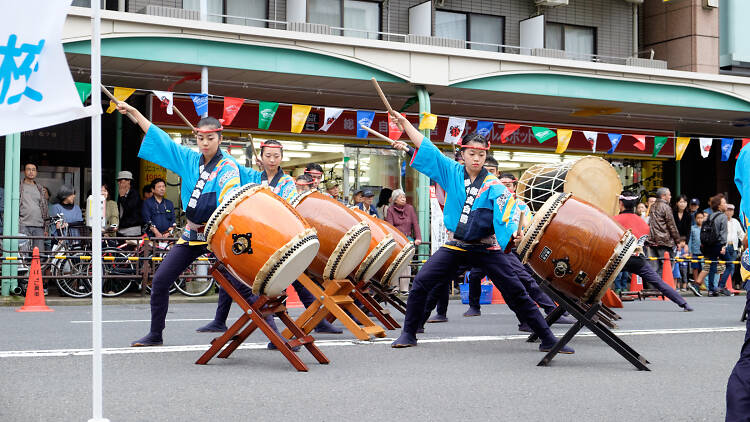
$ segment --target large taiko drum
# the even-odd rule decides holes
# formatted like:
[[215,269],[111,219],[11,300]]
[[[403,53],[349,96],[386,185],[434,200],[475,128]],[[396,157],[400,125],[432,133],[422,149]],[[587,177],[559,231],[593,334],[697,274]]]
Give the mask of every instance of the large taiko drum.
[[630,231],[624,229],[610,217],[594,206],[567,193],[558,193],[553,196],[540,208],[518,247],[518,252],[523,262],[528,264],[536,274],[550,282],[554,287],[568,295],[590,304],[598,303],[621,270],[638,245],[637,239]]
[[381,224],[382,220],[372,216],[356,207],[351,207],[352,211],[359,216],[361,220],[367,224],[371,232],[371,240],[367,254],[362,262],[356,270],[354,274],[355,281],[370,280],[383,266],[391,256],[395,248],[396,244],[392,236]]
[[255,185],[246,185],[232,193],[212,215],[205,226],[207,246],[232,274],[242,282],[252,287],[253,294],[275,297],[283,294],[286,289],[309,265],[317,254],[320,244],[315,231],[289,204],[271,191],[267,186]]
[[371,232],[369,226],[364,222],[351,210],[339,202],[316,191],[310,191],[297,196],[291,204],[302,217],[316,229],[320,243],[320,249],[308,268],[308,272],[317,277],[325,279],[343,279],[350,275],[360,264],[367,254],[371,239]]
[[612,217],[619,213],[619,196],[622,190],[622,186],[619,176],[610,163],[600,157],[586,156],[575,161],[551,164],[539,164],[531,167],[520,177],[517,189],[518,197],[524,200],[535,214],[544,205],[547,200],[555,194],[563,192],[571,193],[577,198],[588,202],[598,207]]
[[377,273],[375,277],[383,287],[387,288],[393,285],[397,285],[398,278],[409,265],[415,253],[415,245],[399,230],[391,224],[385,221],[379,221],[381,225],[388,233],[392,235],[396,245],[393,252],[389,258]]

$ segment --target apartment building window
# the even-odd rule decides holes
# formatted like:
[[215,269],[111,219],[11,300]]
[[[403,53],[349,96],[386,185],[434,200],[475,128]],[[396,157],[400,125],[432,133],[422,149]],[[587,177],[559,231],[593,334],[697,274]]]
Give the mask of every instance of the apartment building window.
[[563,50],[569,53],[573,56],[577,56],[580,58],[596,54],[596,29],[592,27],[588,27],[555,23],[547,23],[545,31],[545,48],[552,49]]
[[501,52],[499,45],[503,44],[504,38],[504,18],[497,16],[468,13],[453,12],[438,10],[435,14],[435,36],[443,38],[457,39],[477,43],[486,43],[484,44],[469,44],[469,48],[479,50]]
[[[214,22],[234,24],[257,27],[267,27],[267,23],[261,20],[267,19],[267,0],[208,0],[208,20]],[[189,10],[200,10],[200,0],[183,0],[183,8]]]
[[333,27],[340,27],[347,28],[343,32],[344,36],[374,39],[379,39],[380,21],[380,3],[371,1],[349,0],[308,0],[308,22],[313,23],[324,24]]

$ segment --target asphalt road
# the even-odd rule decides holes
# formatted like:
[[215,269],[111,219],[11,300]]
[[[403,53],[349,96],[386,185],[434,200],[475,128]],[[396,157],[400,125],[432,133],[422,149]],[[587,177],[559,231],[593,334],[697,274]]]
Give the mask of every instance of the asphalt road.
[[[505,305],[484,306],[481,318],[461,318],[465,305],[451,301],[448,324],[429,324],[416,349],[391,349],[389,339],[366,342],[354,341],[352,334],[315,336],[332,364],[320,366],[306,350],[299,353],[311,371],[298,374],[278,352],[265,350],[265,340],[257,333],[227,360],[213,359],[206,367],[193,364],[214,336],[193,331],[214,315],[214,305],[202,303],[174,304],[169,311],[164,348],[132,349],[128,344],[148,332],[148,305],[113,305],[104,307],[104,416],[113,421],[268,421],[282,419],[312,421],[398,421],[415,420],[438,421],[724,421],[726,380],[738,356],[744,333],[744,325],[738,321],[745,301],[744,297],[689,298],[696,311],[684,314],[672,302],[650,301],[627,303],[616,333],[651,362],[651,372],[640,372],[591,333],[583,332],[571,342],[577,354],[556,357],[550,367],[536,367],[542,355],[518,333],[514,317]],[[57,306],[54,313],[16,313],[12,307],[0,308],[0,421],[79,421],[91,418],[91,308],[79,306]],[[567,325],[552,328],[561,335]]]

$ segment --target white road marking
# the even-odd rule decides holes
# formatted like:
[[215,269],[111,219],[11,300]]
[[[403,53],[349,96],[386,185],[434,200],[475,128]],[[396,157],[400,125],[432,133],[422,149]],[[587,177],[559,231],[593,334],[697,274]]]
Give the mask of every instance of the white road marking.
[[[746,327],[735,327],[690,328],[672,329],[636,330],[623,330],[614,332],[619,336],[686,334],[744,332]],[[210,345],[202,344],[196,345],[145,347],[139,347],[105,348],[101,352],[106,355],[184,352],[202,352],[208,349]],[[50,357],[83,356],[89,356],[93,353],[91,349],[53,349],[45,350],[0,351],[0,358],[27,358]],[[469,342],[525,340],[528,335],[506,335],[504,336],[472,336],[420,339],[418,343],[446,343]],[[316,340],[315,344],[321,347],[336,347],[366,345],[389,345],[395,338],[382,338],[369,341],[363,341],[350,339],[344,340]],[[243,343],[238,349],[265,349],[267,342],[261,343]],[[576,337],[594,337],[592,332],[579,332]],[[555,332],[556,335],[561,336],[563,332]]]
[[[166,322],[181,322],[210,321],[214,319],[209,318],[184,318],[182,319],[167,319]],[[107,320],[101,321],[104,323],[119,323],[142,322],[150,322],[150,319],[140,319],[136,320]],[[77,324],[89,324],[93,322],[90,320],[74,320],[70,323]]]

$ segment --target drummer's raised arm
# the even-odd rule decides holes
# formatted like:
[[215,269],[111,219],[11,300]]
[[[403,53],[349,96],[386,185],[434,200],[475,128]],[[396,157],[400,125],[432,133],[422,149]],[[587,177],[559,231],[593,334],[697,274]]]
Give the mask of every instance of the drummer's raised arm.
[[122,114],[127,114],[129,113],[136,118],[138,124],[145,134],[148,131],[152,124],[140,111],[123,101],[118,103],[117,110]]
[[424,135],[408,121],[408,119],[400,113],[393,111],[391,114],[392,118],[396,119],[403,128],[409,138],[418,150],[421,145],[422,140],[424,139]]

